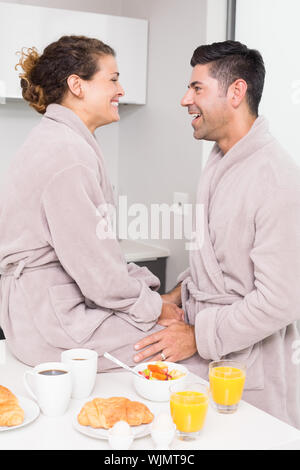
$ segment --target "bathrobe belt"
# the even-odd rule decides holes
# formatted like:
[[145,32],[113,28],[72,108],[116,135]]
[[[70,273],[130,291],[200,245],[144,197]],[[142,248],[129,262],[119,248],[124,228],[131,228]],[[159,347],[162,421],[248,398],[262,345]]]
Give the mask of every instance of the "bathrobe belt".
[[199,290],[189,276],[183,283],[185,282],[188,293],[193,297],[195,301],[202,302],[224,305],[230,305],[237,301],[243,300],[243,297],[237,294],[221,293],[207,293]]
[[26,260],[22,260],[18,262],[18,263],[10,265],[7,269],[3,270],[4,271],[0,270],[0,276],[6,277],[11,276],[12,276],[16,279],[18,279],[23,273],[24,272],[28,272],[33,271],[50,268],[56,266],[60,266],[60,265],[59,261],[55,261],[47,263],[43,265],[35,266],[32,267],[26,266]]

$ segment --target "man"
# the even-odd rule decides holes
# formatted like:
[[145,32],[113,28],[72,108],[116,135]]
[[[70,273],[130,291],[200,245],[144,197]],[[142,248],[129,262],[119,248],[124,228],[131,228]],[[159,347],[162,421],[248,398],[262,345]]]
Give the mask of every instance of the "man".
[[145,338],[136,345],[135,361],[144,360],[152,354],[158,359],[165,358],[170,361],[183,361],[198,353],[198,375],[208,379],[208,362],[222,358],[241,360],[248,367],[243,399],[294,426],[300,427],[299,392],[299,367],[293,355],[298,335],[296,322],[300,317],[300,170],[270,133],[265,118],[257,114],[264,84],[265,68],[260,53],[232,40],[199,47],[195,50],[191,62],[193,69],[188,89],[181,102],[193,117],[192,123],[195,139],[214,141],[214,146],[200,180],[197,202],[204,206],[204,242],[198,250],[190,252],[189,268],[179,276],[179,285],[172,291],[165,295],[165,299],[182,306],[185,312],[185,322],[165,320],[164,329]]

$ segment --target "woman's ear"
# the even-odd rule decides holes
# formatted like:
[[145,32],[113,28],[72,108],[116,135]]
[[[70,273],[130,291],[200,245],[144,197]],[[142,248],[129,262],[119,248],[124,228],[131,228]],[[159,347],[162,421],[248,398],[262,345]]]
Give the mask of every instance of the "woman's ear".
[[83,94],[82,86],[82,82],[81,78],[77,75],[73,74],[68,77],[67,82],[70,92],[74,95],[79,98],[82,98]]
[[231,105],[235,108],[238,108],[244,99],[247,92],[247,88],[248,88],[246,81],[242,79],[239,79],[235,81],[235,82],[231,84],[229,88]]

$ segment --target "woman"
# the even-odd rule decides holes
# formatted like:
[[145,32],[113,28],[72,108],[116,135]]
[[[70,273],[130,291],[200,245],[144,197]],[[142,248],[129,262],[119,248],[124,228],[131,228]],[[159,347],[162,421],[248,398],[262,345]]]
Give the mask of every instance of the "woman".
[[133,366],[133,344],[148,333],[162,328],[155,324],[169,318],[181,318],[182,311],[172,304],[165,303],[156,291],[160,281],[146,269],[125,262],[116,239],[99,237],[96,230],[102,213],[97,209],[106,204],[114,204],[111,186],[106,173],[100,149],[93,134],[96,128],[119,120],[118,108],[119,98],[125,94],[118,80],[119,75],[114,50],[98,40],[79,36],[65,36],[47,47],[40,57],[35,49],[22,50],[19,65],[24,71],[20,74],[23,98],[37,111],[44,115],[40,122],[32,131],[12,162],[4,191],[0,199],[1,324],[11,351],[23,362],[32,365],[45,361],[59,361],[62,350],[79,347],[96,349],[99,356],[99,371],[114,368],[114,364],[101,357],[106,350],[111,352]]

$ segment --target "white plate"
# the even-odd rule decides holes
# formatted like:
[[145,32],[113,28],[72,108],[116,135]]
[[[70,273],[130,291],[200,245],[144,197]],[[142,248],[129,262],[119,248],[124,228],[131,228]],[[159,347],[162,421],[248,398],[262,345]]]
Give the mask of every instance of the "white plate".
[[5,431],[14,430],[16,429],[27,425],[34,421],[39,415],[40,414],[40,410],[37,404],[32,400],[21,396],[17,396],[19,403],[19,404],[24,411],[24,420],[22,424],[15,426],[10,426],[8,427],[4,426],[0,426],[0,431]]
[[[108,434],[109,430],[102,428],[93,428],[90,426],[86,426],[80,425],[77,419],[78,414],[79,414],[82,407],[86,401],[84,401],[81,407],[77,411],[74,416],[72,423],[74,428],[81,433],[88,436],[93,438],[100,439],[108,440]],[[151,423],[147,424],[136,426],[131,426],[131,431],[132,429],[134,439],[145,437],[151,433]],[[91,401],[94,397],[89,397]],[[154,415],[153,411],[152,412]]]
[[[93,428],[89,426],[83,426],[79,424],[77,420],[77,416],[75,416],[73,420],[73,427],[78,431],[83,434],[93,438],[100,439],[108,440],[108,430],[101,428]],[[151,431],[151,427],[149,423],[137,426],[131,426],[132,432],[133,430],[134,439],[140,438],[149,435]]]

